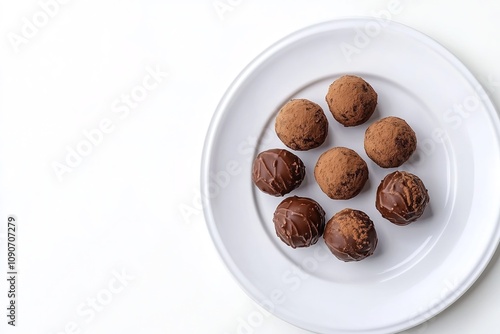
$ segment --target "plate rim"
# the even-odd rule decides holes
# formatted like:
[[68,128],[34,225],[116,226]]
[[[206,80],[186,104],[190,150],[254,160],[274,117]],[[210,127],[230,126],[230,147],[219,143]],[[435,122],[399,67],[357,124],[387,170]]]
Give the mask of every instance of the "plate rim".
[[[252,285],[245,275],[240,272],[236,263],[231,257],[221,238],[213,215],[208,188],[211,156],[214,148],[213,144],[218,131],[218,126],[227,109],[233,95],[251,74],[279,50],[304,38],[331,31],[338,30],[334,25],[351,24],[355,26],[376,20],[376,18],[368,16],[355,16],[326,20],[303,27],[288,34],[274,42],[257,55],[244,67],[230,84],[221,98],[213,114],[206,134],[202,152],[200,180],[201,197],[205,222],[210,236],[219,256],[232,277],[249,298],[260,306],[262,305],[251,290]],[[382,329],[399,332],[419,325],[439,314],[452,305],[467,292],[484,272],[497,250],[500,239],[500,205],[496,213],[496,220],[495,233],[491,235],[491,242],[482,257],[476,261],[475,265],[459,283],[453,292],[440,300],[438,307],[422,312],[406,323],[393,324]],[[500,144],[500,120],[497,109],[482,85],[460,59],[440,43],[428,35],[408,25],[390,19],[384,28],[402,32],[408,36],[415,38],[436,52],[454,66],[467,82],[482,96],[481,101],[486,110],[488,118],[491,122],[498,144]],[[305,328],[274,312],[270,313],[294,326],[310,331],[312,329]],[[380,333],[381,327],[370,331],[361,331],[365,333]]]

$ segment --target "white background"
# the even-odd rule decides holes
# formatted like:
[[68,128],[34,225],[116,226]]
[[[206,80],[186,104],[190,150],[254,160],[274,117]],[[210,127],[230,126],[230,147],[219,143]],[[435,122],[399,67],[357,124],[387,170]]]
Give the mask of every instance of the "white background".
[[[1,282],[0,287],[0,333],[149,333],[257,333],[309,333],[266,314],[262,322],[243,331],[241,325],[257,312],[264,314],[240,289],[220,260],[207,231],[200,204],[199,173],[204,138],[212,115],[223,93],[246,64],[275,41],[302,27],[329,19],[357,16],[373,16],[389,7],[390,0],[263,1],[227,0],[174,1],[62,0],[45,22],[39,1],[2,1],[0,5],[0,243]],[[462,1],[400,0],[402,11],[391,18],[426,33],[454,53],[492,93],[495,105],[500,106],[500,39],[500,1]],[[500,325],[499,255],[498,251],[479,281],[456,303],[441,314],[407,333],[494,333]],[[19,241],[18,327],[6,326],[7,300],[5,234],[7,216],[12,214],[18,217]],[[53,165],[66,164],[69,152],[79,148],[87,155],[80,159],[71,158],[72,166],[57,175]],[[122,99],[134,92],[147,94],[132,108],[126,107]],[[86,133],[94,134],[94,145],[85,147]],[[161,72],[156,82],[147,78],[151,71]],[[102,137],[94,130],[107,121]],[[25,28],[35,20],[39,28]],[[146,78],[149,90],[140,88]],[[227,6],[218,11],[213,4]]]

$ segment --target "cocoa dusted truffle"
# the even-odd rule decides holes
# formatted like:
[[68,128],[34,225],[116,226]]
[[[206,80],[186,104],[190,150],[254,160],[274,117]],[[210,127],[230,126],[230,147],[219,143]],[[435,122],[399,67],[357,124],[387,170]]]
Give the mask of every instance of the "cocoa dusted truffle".
[[369,83],[357,76],[351,75],[344,75],[333,82],[329,87],[326,97],[326,101],[333,116],[337,121],[347,127],[360,125],[368,120],[372,115],[376,107],[378,95]]
[[316,148],[323,144],[328,133],[328,121],[321,107],[317,104],[306,99],[293,99],[284,105],[280,110],[276,118],[275,125],[275,131],[282,142],[288,147],[294,150],[304,151]]
[[335,147],[323,153],[319,158],[315,167],[314,174],[316,180],[322,191],[328,196],[333,199],[349,199],[357,195],[362,189],[368,178],[368,170],[366,162],[354,151],[348,148],[342,147]]
[[292,153],[284,149],[271,149],[259,153],[253,163],[252,174],[252,179],[255,185],[262,191],[273,196],[282,196],[290,192],[300,186],[305,176],[305,167],[301,159]]
[[399,167],[410,158],[416,149],[417,139],[414,131],[403,119],[396,117],[386,117],[370,125],[365,132],[364,147],[367,154],[377,165],[384,168]]
[[325,223],[325,213],[321,206],[315,201],[309,198],[293,196],[285,199],[279,204],[275,211],[273,220],[277,236],[286,244],[292,248],[303,247],[308,247],[316,243],[323,234]]
[[324,238],[326,244],[332,253],[339,259],[346,262],[355,261],[359,261],[373,254],[378,243],[378,237],[372,220],[364,212],[347,208],[334,215],[328,222],[325,227]]
[[402,171],[397,171],[387,175],[382,181],[377,189],[376,198],[376,207],[383,217],[395,224],[400,226],[407,225],[421,217],[429,200],[428,192],[424,184],[419,177],[410,173]]

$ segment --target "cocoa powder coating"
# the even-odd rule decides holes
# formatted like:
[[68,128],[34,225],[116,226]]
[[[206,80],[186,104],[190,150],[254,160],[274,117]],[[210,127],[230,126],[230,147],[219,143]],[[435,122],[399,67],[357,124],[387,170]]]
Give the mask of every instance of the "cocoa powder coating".
[[357,76],[349,75],[344,75],[332,83],[329,87],[326,97],[326,101],[333,116],[337,121],[347,127],[360,125],[368,120],[372,115],[376,107],[378,95],[369,83]]
[[381,167],[386,168],[399,167],[410,158],[416,149],[417,139],[414,131],[403,119],[396,117],[386,117],[370,125],[365,132],[364,147],[367,154],[375,163]]
[[347,208],[334,215],[328,222],[323,236],[326,244],[332,253],[339,259],[346,262],[355,261],[359,261],[373,254],[378,243],[378,237],[373,223],[367,214],[361,211]]
[[304,151],[316,148],[323,144],[328,134],[328,121],[321,107],[317,104],[306,99],[294,99],[285,104],[280,110],[275,121],[275,131],[282,142],[288,147],[294,150]]
[[315,167],[314,174],[316,181],[324,193],[332,199],[349,199],[360,193],[368,178],[368,170],[366,162],[354,151],[348,148],[342,147],[335,147],[323,153],[319,158]]

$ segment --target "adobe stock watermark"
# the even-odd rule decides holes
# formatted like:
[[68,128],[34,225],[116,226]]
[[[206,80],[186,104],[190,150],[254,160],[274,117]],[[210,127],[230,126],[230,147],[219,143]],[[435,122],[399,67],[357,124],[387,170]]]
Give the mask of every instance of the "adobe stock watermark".
[[40,0],[38,3],[38,9],[31,15],[22,17],[20,26],[16,32],[11,31],[7,33],[7,39],[16,53],[19,53],[21,46],[26,45],[38,35],[40,31],[48,25],[60,12],[62,5],[65,5],[72,0]]
[[226,161],[223,169],[215,173],[209,174],[208,185],[208,193],[201,193],[199,188],[194,189],[191,203],[181,203],[178,208],[183,221],[187,224],[192,223],[194,218],[201,216],[203,209],[202,203],[204,198],[211,199],[218,197],[222,191],[230,185],[233,178],[238,177],[243,171],[243,164],[251,164],[257,146],[267,144],[271,139],[274,133],[271,129],[267,129],[261,138],[254,136],[249,136],[237,145],[236,150],[237,156],[233,159]]
[[98,121],[95,127],[82,130],[81,134],[81,138],[74,146],[66,145],[64,158],[59,161],[53,161],[51,165],[58,180],[62,182],[65,175],[73,172],[75,168],[81,165],[85,159],[93,152],[95,148],[101,145],[109,134],[113,133],[120,121],[127,119],[131,114],[132,111],[136,110],[147,97],[163,83],[168,76],[168,72],[163,71],[158,64],[156,67],[146,66],[145,71],[146,73],[141,82],[135,85],[128,91],[122,94],[111,103],[111,112],[115,117],[105,117]]
[[[273,313],[277,306],[283,304],[286,300],[287,293],[292,293],[298,291],[301,287],[304,281],[308,280],[319,268],[323,262],[333,259],[329,250],[323,247],[316,247],[313,255],[305,258],[301,262],[299,267],[293,266],[282,273],[281,278],[280,287],[272,290],[267,298],[259,303],[262,309],[256,309],[245,316],[239,316],[236,320],[237,324],[235,330],[231,333],[238,334],[253,334],[257,330],[264,325],[266,319]],[[222,334],[229,334],[228,331]]]
[[244,0],[217,0],[212,2],[212,4],[220,20],[225,20],[226,16],[226,14],[232,12],[239,6],[240,6],[243,1]]
[[381,33],[383,28],[389,25],[394,16],[400,15],[405,7],[400,0],[391,0],[388,4],[386,8],[379,11],[374,10],[370,13],[375,19],[366,22],[362,28],[355,28],[354,30],[355,34],[352,41],[348,42],[342,42],[339,46],[342,53],[347,61],[348,62],[352,61],[353,56],[360,54],[362,50],[369,46],[374,38],[377,38]]
[[431,318],[420,325],[416,334],[424,333],[435,318],[433,316],[444,307],[448,300],[452,299],[453,300],[457,298],[465,292],[464,288],[458,286],[458,279],[456,278],[452,280],[447,279],[443,283],[444,286],[439,295],[430,300],[428,303],[416,309],[412,316],[410,317],[409,322],[412,327],[418,325],[417,319],[426,318]]
[[75,312],[75,319],[66,323],[62,329],[52,334],[80,334],[85,332],[85,327],[90,323],[101,313],[108,309],[117,296],[123,292],[135,278],[135,277],[127,273],[125,269],[121,269],[121,271],[113,270],[111,273],[111,277],[101,290],[97,291],[93,296],[88,297],[77,306]]
[[436,151],[438,145],[444,145],[448,139],[446,128],[453,130],[457,130],[462,126],[464,122],[481,108],[482,102],[489,98],[488,94],[492,94],[496,92],[500,84],[493,75],[489,75],[484,89],[480,86],[475,87],[475,92],[464,97],[461,101],[454,103],[440,114],[444,127],[436,126],[431,132],[431,136],[419,141],[415,152],[407,163],[412,168],[422,163]]

